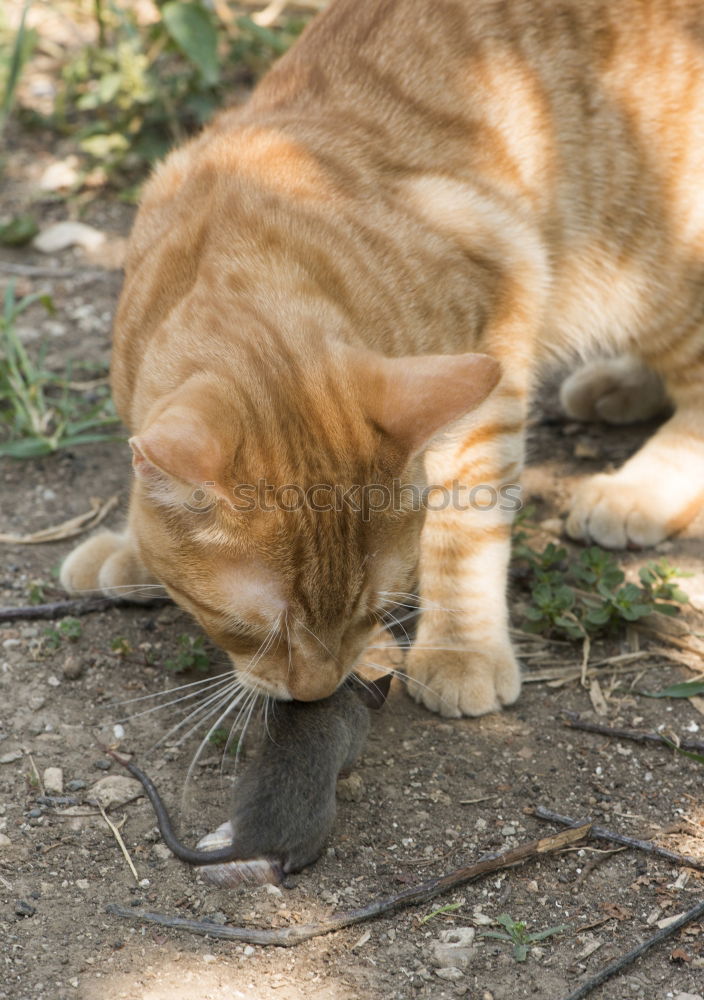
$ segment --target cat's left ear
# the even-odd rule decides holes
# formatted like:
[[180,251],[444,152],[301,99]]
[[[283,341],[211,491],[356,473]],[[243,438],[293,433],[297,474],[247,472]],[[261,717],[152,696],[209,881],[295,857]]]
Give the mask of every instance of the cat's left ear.
[[192,486],[201,487],[217,494],[224,493],[223,481],[226,459],[220,442],[202,418],[192,410],[176,405],[169,407],[142,432],[128,440],[133,453],[133,467],[137,476],[149,486],[157,488],[167,477]]
[[491,357],[481,354],[403,356],[394,358],[352,348],[348,350],[353,370],[356,374],[364,408],[368,417],[411,456],[422,451],[436,434],[480,405],[496,386],[501,376],[501,366]]

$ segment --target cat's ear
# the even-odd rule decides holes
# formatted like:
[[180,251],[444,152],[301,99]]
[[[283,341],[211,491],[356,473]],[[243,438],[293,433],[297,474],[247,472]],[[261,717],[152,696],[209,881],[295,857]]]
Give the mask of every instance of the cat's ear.
[[363,405],[368,417],[410,454],[417,454],[441,430],[480,405],[495,387],[501,376],[500,365],[488,355],[478,354],[404,356],[395,358],[354,350],[354,362],[362,391]]
[[221,491],[226,461],[223,447],[217,436],[202,417],[192,409],[178,405],[170,405],[144,431],[128,440],[133,453],[133,467],[138,477],[153,485],[166,475],[188,485],[205,486],[217,493]]

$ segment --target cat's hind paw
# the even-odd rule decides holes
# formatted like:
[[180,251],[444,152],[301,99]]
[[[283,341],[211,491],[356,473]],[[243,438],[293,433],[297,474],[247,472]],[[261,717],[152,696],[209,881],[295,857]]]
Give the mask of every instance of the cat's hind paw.
[[406,670],[408,681],[407,688],[410,695],[430,710],[446,717],[477,716],[499,710],[502,706],[512,704],[518,698],[521,686],[519,666],[510,645],[497,650],[450,652],[439,653],[412,647],[407,657]]
[[617,425],[634,423],[652,418],[667,408],[667,399],[662,381],[659,377],[635,359],[622,357],[592,361],[580,368],[566,379],[560,388],[560,397],[563,408],[569,417],[581,421],[603,421]]

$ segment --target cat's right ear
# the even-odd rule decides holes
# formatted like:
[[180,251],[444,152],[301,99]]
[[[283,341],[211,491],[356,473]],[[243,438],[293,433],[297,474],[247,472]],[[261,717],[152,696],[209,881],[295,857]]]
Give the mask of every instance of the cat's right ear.
[[348,357],[360,388],[362,404],[368,417],[409,455],[417,454],[425,448],[433,437],[455,421],[475,409],[486,399],[501,378],[501,368],[497,361],[485,354],[427,355],[390,357],[354,348],[348,348]]

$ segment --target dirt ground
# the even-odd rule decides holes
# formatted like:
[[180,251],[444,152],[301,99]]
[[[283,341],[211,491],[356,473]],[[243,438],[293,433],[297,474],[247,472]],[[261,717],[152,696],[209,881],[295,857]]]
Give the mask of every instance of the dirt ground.
[[[135,752],[163,790],[184,838],[191,844],[226,818],[233,761],[211,746],[184,790],[185,773],[202,732],[180,745],[153,746],[181,717],[181,704],[138,715],[168,698],[116,704],[202,678],[196,671],[174,676],[163,663],[177,652],[179,635],[197,635],[197,628],[177,608],[124,607],[81,618],[81,637],[50,642],[45,621],[5,625],[0,640],[0,986],[2,1000],[232,1000],[324,1000],[467,997],[473,1000],[561,999],[592,973],[655,932],[658,921],[687,910],[704,897],[703,874],[629,849],[609,854],[601,842],[497,874],[425,905],[285,949],[243,946],[117,919],[104,909],[109,902],[245,926],[285,926],[353,907],[556,829],[530,815],[538,804],[694,855],[704,863],[704,800],[701,765],[666,750],[568,730],[559,718],[566,709],[597,718],[588,691],[576,680],[544,681],[540,676],[580,665],[581,647],[521,640],[527,684],[516,707],[479,720],[448,721],[428,714],[395,685],[385,708],[374,715],[369,743],[340,804],[328,851],[288,889],[215,890],[171,856],[158,839],[151,808],[143,796],[119,803],[111,810],[137,872],[137,883],[111,831],[90,801],[94,783],[120,770],[101,755],[97,740],[114,740],[114,725],[124,726],[123,747]],[[78,449],[36,461],[4,461],[0,473],[3,532],[30,532],[83,512],[92,496],[121,498],[107,526],[119,526],[129,490],[129,449],[120,442]],[[109,356],[110,320],[120,285],[119,271],[89,270],[79,252],[69,250],[50,258],[27,249],[1,253],[0,280],[8,280],[8,265],[61,266],[68,275],[18,277],[18,291],[49,290],[58,311],[50,318],[38,307],[22,316],[21,333],[29,345],[46,336],[49,365],[63,366],[69,357],[104,362]],[[525,490],[549,539],[577,478],[624,459],[651,429],[582,428],[564,423],[549,392],[534,420]],[[643,657],[599,668],[608,724],[702,736],[704,716],[694,703],[644,698],[639,692],[696,675],[672,659],[682,649],[634,635],[593,645],[591,662],[640,649]],[[592,994],[596,1000],[661,1000],[704,993],[704,925],[691,925]],[[32,581],[42,581],[47,600],[60,598],[53,573],[74,542],[2,547],[1,605],[26,605]],[[687,618],[703,632],[704,578],[700,521],[686,536],[661,546],[671,562],[695,574],[682,583],[693,599]],[[516,962],[507,943],[480,936],[503,913],[527,923],[531,932],[566,924],[565,931],[534,946],[525,962]],[[16,154],[9,171],[6,206],[36,182],[51,159],[40,148]],[[112,199],[98,199],[84,209],[83,220],[117,237],[127,232],[133,210]],[[455,965],[439,964],[435,944],[456,927],[476,930],[473,947]],[[46,768],[62,769],[64,802],[41,802]],[[42,204],[43,224],[66,218],[72,206],[52,197]],[[628,553],[623,565],[634,572],[650,554]],[[111,648],[116,637],[126,640],[132,652],[121,656]],[[514,580],[513,604],[519,621],[522,590]],[[223,669],[223,656],[212,650],[210,673]]]

